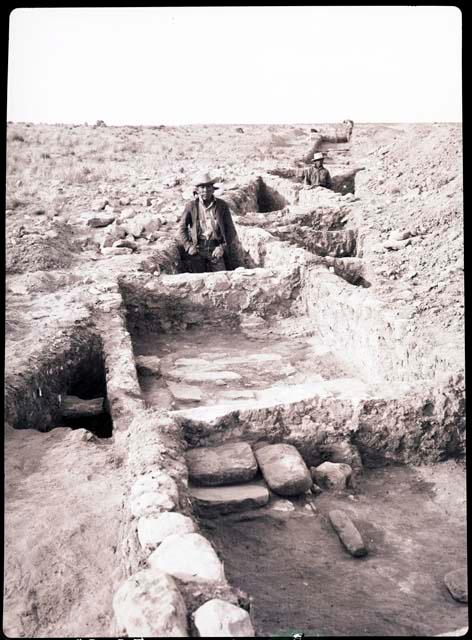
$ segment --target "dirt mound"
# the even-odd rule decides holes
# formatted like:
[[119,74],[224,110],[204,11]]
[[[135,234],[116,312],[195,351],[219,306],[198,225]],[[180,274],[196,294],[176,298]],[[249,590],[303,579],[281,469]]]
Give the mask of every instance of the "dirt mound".
[[66,225],[55,225],[54,229],[45,230],[39,226],[27,229],[22,225],[6,234],[6,274],[18,274],[41,270],[46,271],[68,268],[72,265],[75,255],[79,253],[80,249],[76,242],[72,239],[70,230],[62,228]]
[[[464,255],[462,176],[462,133],[460,124],[443,125],[411,125],[407,131],[387,146],[378,147],[371,156],[368,171],[360,173],[356,183],[356,191],[364,201],[376,201],[377,209],[372,208],[366,203],[364,211],[365,221],[370,230],[363,257],[367,260],[376,282],[377,295],[397,305],[401,300],[412,307],[411,323],[417,326],[419,336],[427,326],[438,333],[447,329],[452,341],[459,345],[463,342]],[[396,233],[399,238],[403,232],[411,243],[400,250],[390,250],[383,245]]]

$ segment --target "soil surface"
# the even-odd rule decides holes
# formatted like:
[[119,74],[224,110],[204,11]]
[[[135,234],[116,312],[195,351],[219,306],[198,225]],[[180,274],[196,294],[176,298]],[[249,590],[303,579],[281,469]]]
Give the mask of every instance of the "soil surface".
[[[358,481],[354,491],[335,494],[326,491],[314,499],[315,512],[300,499],[291,512],[265,508],[203,522],[204,530],[220,553],[230,582],[253,597],[252,612],[257,635],[271,637],[303,632],[307,636],[382,636],[433,635],[467,626],[468,607],[452,599],[443,582],[444,574],[466,565],[465,473],[462,467],[451,461],[431,467],[388,467],[382,470],[370,470]],[[350,557],[329,523],[327,515],[331,509],[341,509],[347,513],[360,531],[370,553],[363,558]]]
[[111,601],[117,583],[121,578],[116,553],[122,516],[122,503],[126,490],[121,457],[109,440],[93,438],[89,441],[83,439],[88,432],[82,429],[76,431],[66,428],[57,428],[48,433],[7,428],[5,444],[5,559],[4,632],[10,637],[112,637],[114,633]]

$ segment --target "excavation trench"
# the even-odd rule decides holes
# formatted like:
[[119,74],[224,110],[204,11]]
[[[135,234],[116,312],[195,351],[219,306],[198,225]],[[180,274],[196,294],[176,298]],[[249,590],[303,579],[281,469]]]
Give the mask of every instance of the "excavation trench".
[[[466,607],[452,599],[442,584],[442,575],[465,564],[464,503],[445,494],[453,487],[462,491],[463,476],[449,467],[435,466],[435,478],[410,465],[443,461],[463,454],[465,428],[461,378],[438,379],[437,373],[448,366],[435,355],[416,352],[401,324],[363,287],[353,287],[326,268],[325,258],[252,225],[238,225],[240,267],[221,273],[158,275],[132,273],[121,276],[112,301],[119,313],[104,309],[95,319],[97,331],[82,327],[62,338],[26,375],[10,378],[7,387],[7,421],[15,428],[51,432],[33,436],[43,438],[41,454],[57,483],[66,469],[53,467],[54,445],[68,430],[53,428],[62,414],[62,395],[72,395],[87,401],[102,396],[119,441],[127,445],[132,477],[170,464],[189,451],[242,442],[255,452],[264,444],[289,444],[296,448],[308,469],[336,459],[332,453],[341,448],[358,452],[355,485],[337,494],[281,496],[267,486],[260,468],[249,483],[268,494],[267,502],[249,508],[247,500],[208,518],[194,492],[198,484],[192,476],[187,487],[178,464],[172,469],[182,495],[179,507],[192,514],[221,555],[229,581],[252,598],[251,615],[258,635],[351,635],[440,633],[466,624]],[[93,475],[102,503],[110,502],[109,548],[116,542],[123,482],[113,436],[95,451],[92,473],[81,465],[79,485],[70,488],[85,515]],[[333,507],[347,512],[363,536],[369,552],[363,559],[347,555],[326,516]],[[333,232],[344,231],[345,210],[312,206],[310,211],[291,211]],[[271,216],[269,196],[261,197],[254,182],[247,190],[238,192],[241,219],[252,213]],[[126,577],[139,570],[146,557],[137,548],[136,520],[128,516],[129,537],[123,542]],[[95,611],[104,636],[110,635],[110,590],[103,588]],[[291,208],[298,198],[286,181],[273,183],[266,182]],[[51,619],[43,625],[27,627],[27,635],[55,633],[59,623]],[[115,558],[90,556],[84,575],[99,561],[106,578]],[[57,507],[46,503],[41,523],[57,516]],[[99,508],[93,513],[98,529],[106,526]],[[39,590],[40,608],[49,607],[47,593]],[[10,459],[14,460],[18,439],[10,438]],[[15,495],[9,496],[9,518],[15,511]],[[92,627],[83,623],[81,634],[90,636]],[[194,593],[187,606],[196,607]],[[354,256],[331,260],[356,261]]]
[[12,376],[7,382],[6,420],[14,429],[35,429],[44,433],[55,428],[85,429],[99,438],[108,438],[112,436],[113,424],[107,405],[107,390],[105,369],[101,341],[98,335],[85,330],[78,329],[74,332],[57,339],[49,349],[43,352],[39,358],[35,360],[26,375]]
[[[158,282],[127,276],[120,283],[136,360],[151,359],[158,372],[151,375],[138,367],[138,381],[148,409],[164,409],[179,426],[189,451],[242,442],[256,451],[263,445],[284,443],[296,447],[308,469],[326,460],[337,461],[329,452],[347,446],[358,451],[365,470],[350,488],[335,494],[327,491],[318,496],[282,497],[270,489],[268,502],[251,507],[247,490],[259,492],[266,482],[260,470],[252,480],[232,487],[242,497],[239,506],[220,506],[210,514],[202,506],[199,482],[190,476],[189,490],[200,527],[221,555],[229,582],[249,594],[252,601],[251,614],[258,635],[375,635],[433,634],[466,625],[466,607],[453,600],[441,581],[445,573],[464,565],[466,552],[463,502],[457,500],[444,509],[448,492],[463,476],[451,480],[450,467],[435,467],[438,476],[425,482],[425,472],[409,465],[419,462],[437,461],[462,454],[460,399],[454,399],[447,384],[439,390],[436,383],[420,381],[400,352],[401,336],[392,334],[395,345],[371,339],[376,332],[385,330],[378,307],[374,303],[367,317],[369,294],[358,289],[360,298],[348,313],[344,304],[352,295],[337,277],[311,266],[309,253],[264,236],[265,231],[248,228],[241,236],[243,249],[259,267],[215,274],[185,274],[161,277]],[[369,554],[362,559],[348,555],[329,523],[328,512],[336,508],[347,512],[364,538]],[[323,321],[327,314],[325,285],[340,302],[332,307],[328,327]],[[441,393],[448,394],[456,413],[441,413]],[[438,540],[450,539],[451,528],[455,531],[449,545],[437,545]]]

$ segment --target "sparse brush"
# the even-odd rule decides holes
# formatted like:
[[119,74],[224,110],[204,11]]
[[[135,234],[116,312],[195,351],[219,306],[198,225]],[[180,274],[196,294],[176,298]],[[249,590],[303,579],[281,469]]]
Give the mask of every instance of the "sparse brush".
[[10,136],[9,141],[14,142],[25,142],[25,138],[22,135],[15,132]]

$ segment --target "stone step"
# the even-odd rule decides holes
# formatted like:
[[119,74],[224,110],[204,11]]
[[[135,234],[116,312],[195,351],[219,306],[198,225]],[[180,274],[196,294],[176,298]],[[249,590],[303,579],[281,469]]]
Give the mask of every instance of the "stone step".
[[246,484],[234,485],[219,487],[205,487],[189,486],[189,490],[190,494],[194,500],[195,509],[200,515],[209,516],[216,516],[222,514],[232,513],[265,506],[269,500],[269,491],[262,483],[247,483]]
[[249,444],[242,442],[225,444],[217,447],[202,447],[188,450],[185,455],[190,479],[194,484],[212,486],[243,483],[251,480],[255,477],[258,467],[256,459]]
[[272,491],[283,496],[290,496],[305,493],[312,485],[312,480],[308,469],[303,459],[298,451],[293,445],[287,444],[274,444],[261,447],[255,452],[256,458],[260,467],[265,480]]

